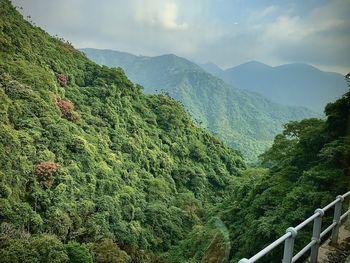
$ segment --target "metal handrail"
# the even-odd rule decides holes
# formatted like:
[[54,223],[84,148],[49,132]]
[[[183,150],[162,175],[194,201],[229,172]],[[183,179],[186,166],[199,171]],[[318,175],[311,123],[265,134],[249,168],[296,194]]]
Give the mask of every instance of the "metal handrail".
[[[253,263],[257,261],[282,243],[285,243],[282,263],[294,263],[299,259],[307,252],[311,249],[310,263],[317,263],[319,248],[322,238],[332,231],[331,240],[331,244],[336,244],[338,241],[339,228],[342,221],[347,217],[350,223],[350,205],[346,212],[342,215],[341,213],[343,200],[350,195],[350,191],[342,195],[337,196],[335,200],[324,207],[315,210],[314,214],[295,227],[291,227],[287,229],[285,234],[259,252],[249,259],[245,258],[241,259],[238,263]],[[297,236],[297,232],[312,222],[314,221],[312,237],[310,242],[294,256],[293,255],[295,237]],[[322,220],[325,212],[334,206],[334,210],[333,223],[321,232]]]
[[[290,231],[282,236],[274,242],[262,250],[251,258],[249,259],[252,261],[246,261],[249,262],[254,262],[261,258],[262,257],[266,255],[266,253],[267,253],[282,243],[288,238],[292,235],[291,234]],[[244,260],[242,263],[245,262]],[[239,263],[241,263],[240,261]]]
[[295,262],[305,254],[308,250],[312,248],[312,246],[313,246],[318,242],[315,240],[313,240],[310,242],[301,250],[292,258],[292,262],[294,263]]
[[329,226],[320,234],[320,238],[322,238],[328,234],[332,229],[333,231],[333,229],[336,225],[338,223],[334,222]]

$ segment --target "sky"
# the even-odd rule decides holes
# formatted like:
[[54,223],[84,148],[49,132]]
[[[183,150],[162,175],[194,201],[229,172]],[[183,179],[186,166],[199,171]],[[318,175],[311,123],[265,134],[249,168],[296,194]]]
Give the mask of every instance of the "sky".
[[71,42],[77,49],[86,47],[117,50],[139,55],[153,56],[172,53],[199,63],[213,62],[223,68],[228,68],[248,61],[255,60],[271,65],[277,65],[297,62],[310,64],[324,70],[338,72],[343,74],[350,72],[350,0],[344,0],[189,0],[49,0],[12,0],[14,5],[23,7],[24,16],[30,15],[32,21],[52,35],[57,35]]

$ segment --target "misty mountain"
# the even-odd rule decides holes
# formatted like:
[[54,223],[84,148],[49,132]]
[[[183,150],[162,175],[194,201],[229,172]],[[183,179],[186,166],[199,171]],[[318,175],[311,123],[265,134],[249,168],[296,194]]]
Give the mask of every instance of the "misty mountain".
[[291,120],[298,120],[317,115],[306,108],[285,106],[275,103],[256,93],[236,88],[227,84],[222,80],[206,72],[199,66],[186,59],[173,55],[165,55],[154,57],[136,56],[122,52],[107,50],[81,49],[88,57],[99,64],[115,67],[122,67],[129,78],[144,87],[144,91],[148,93],[156,93],[165,92],[182,103],[188,111],[200,124],[219,136],[231,146],[239,149],[249,160],[253,160],[270,145],[275,135],[281,132],[283,124]]
[[200,64],[198,65],[203,68],[206,71],[211,74],[215,76],[218,76],[224,72],[224,70],[214,63],[212,62],[206,62],[208,63]]
[[301,106],[309,108],[321,114],[326,104],[337,99],[348,90],[345,79],[341,74],[322,71],[310,65],[299,63],[289,64],[273,67],[256,61],[252,61],[221,71],[212,63],[202,66],[206,71],[222,79],[229,84],[242,89],[253,91],[259,93],[276,102],[284,105]]

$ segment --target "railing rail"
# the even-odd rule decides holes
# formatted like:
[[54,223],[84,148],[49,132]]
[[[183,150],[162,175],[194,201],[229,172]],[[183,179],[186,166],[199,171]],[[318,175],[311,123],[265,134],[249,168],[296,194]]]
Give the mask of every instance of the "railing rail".
[[[342,206],[344,199],[350,196],[350,191],[342,195],[338,195],[335,200],[324,207],[315,210],[314,214],[295,227],[291,227],[286,230],[286,234],[282,236],[249,259],[245,258],[241,259],[238,263],[253,263],[260,259],[284,242],[284,249],[282,263],[294,263],[310,250],[310,263],[317,263],[319,248],[322,238],[326,236],[332,230],[331,239],[331,244],[337,244],[338,240],[339,228],[343,220],[346,218],[350,224],[350,206],[344,214],[341,214]],[[293,257],[294,246],[294,242],[299,230],[303,229],[307,225],[313,221],[313,230],[311,240],[308,244],[295,255]],[[333,223],[321,232],[322,224],[322,219],[326,211],[332,208],[334,207]]]

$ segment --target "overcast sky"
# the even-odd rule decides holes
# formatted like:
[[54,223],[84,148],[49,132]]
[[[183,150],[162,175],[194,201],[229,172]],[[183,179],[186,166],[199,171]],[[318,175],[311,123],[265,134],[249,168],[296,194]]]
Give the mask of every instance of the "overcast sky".
[[172,53],[200,63],[211,61],[224,68],[230,67],[252,60],[257,60],[272,65],[294,62],[302,62],[314,65],[322,69],[344,73],[350,72],[350,0],[344,0],[240,0],[12,0],[14,4],[23,7],[25,16],[29,14],[34,22],[51,34],[56,34],[70,41],[78,48],[86,47],[105,48],[128,52],[138,55],[147,55],[151,56]]

